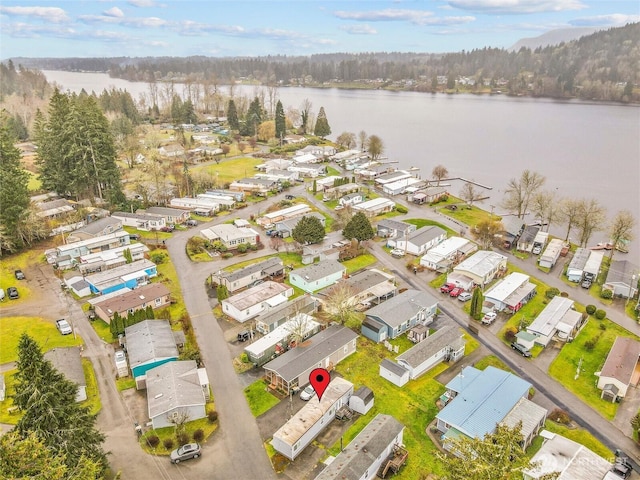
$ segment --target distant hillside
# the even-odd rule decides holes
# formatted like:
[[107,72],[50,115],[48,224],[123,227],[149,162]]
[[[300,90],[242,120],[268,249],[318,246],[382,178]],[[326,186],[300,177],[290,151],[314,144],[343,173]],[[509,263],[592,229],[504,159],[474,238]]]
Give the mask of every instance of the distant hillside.
[[[499,90],[503,93],[558,98],[579,98],[600,101],[640,102],[640,91],[633,88],[640,84],[640,22],[622,27],[599,31],[571,41],[560,41],[549,46],[512,50],[485,48],[465,52],[442,54],[387,52],[354,54],[348,53],[319,54],[306,57],[290,57],[285,55],[262,57],[215,58],[202,56],[194,57],[55,59],[14,59],[14,64],[35,68],[77,71],[108,71],[111,76],[134,81],[182,81],[210,84],[242,80],[287,86],[387,88],[397,90],[464,92],[483,93]],[[558,31],[538,37],[534,43],[556,42],[566,34]],[[586,29],[571,29],[573,35]]]
[[536,37],[525,38],[521,39],[507,50],[517,52],[523,47],[533,50],[540,47],[553,46],[558,45],[561,43],[576,40],[586,35],[589,35],[597,31],[602,30],[602,28],[590,27],[574,27],[576,28],[557,29],[546,32]]

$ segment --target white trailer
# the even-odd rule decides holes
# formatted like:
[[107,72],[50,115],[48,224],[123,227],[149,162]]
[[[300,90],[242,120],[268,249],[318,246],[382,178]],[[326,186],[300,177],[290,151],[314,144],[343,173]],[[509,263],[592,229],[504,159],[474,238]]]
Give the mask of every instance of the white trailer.
[[578,248],[575,253],[570,263],[566,272],[569,281],[578,283],[582,281],[585,266],[589,258],[591,251],[585,248]]
[[590,255],[583,269],[585,279],[592,280],[596,278],[599,273],[602,262],[604,257],[604,253],[600,251],[591,251]]
[[544,250],[548,240],[549,234],[548,232],[539,231],[533,241],[532,253],[536,255],[540,254]]
[[540,267],[551,268],[555,265],[560,255],[564,245],[564,242],[560,239],[552,239],[544,251],[540,256],[538,261]]

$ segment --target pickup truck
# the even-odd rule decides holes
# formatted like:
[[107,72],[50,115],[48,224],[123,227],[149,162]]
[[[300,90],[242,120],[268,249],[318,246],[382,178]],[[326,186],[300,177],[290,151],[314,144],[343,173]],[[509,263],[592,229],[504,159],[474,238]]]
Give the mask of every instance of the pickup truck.
[[56,320],[56,326],[59,331],[63,335],[71,334],[72,332],[71,326],[69,324],[65,319],[58,319],[60,320]]

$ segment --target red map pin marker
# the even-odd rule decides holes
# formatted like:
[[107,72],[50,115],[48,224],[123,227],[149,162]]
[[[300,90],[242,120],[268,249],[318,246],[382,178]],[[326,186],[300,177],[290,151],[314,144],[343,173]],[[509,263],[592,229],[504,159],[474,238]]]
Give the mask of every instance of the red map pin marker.
[[309,380],[317,395],[319,402],[323,394],[331,381],[330,374],[326,369],[322,368],[316,368],[310,373]]

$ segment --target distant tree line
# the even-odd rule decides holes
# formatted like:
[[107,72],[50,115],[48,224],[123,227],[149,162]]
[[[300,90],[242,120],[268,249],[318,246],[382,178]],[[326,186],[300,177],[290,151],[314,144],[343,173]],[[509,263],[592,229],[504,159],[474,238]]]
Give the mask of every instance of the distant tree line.
[[[133,81],[156,82],[229,82],[241,79],[256,80],[265,85],[318,85],[326,83],[345,83],[379,81],[386,83],[411,80],[404,88],[411,90],[426,91],[456,88],[456,79],[461,76],[473,79],[466,90],[479,91],[488,87],[498,87],[506,93],[553,97],[575,97],[593,100],[620,101],[639,101],[640,94],[634,93],[633,86],[640,82],[640,72],[637,67],[640,38],[640,24],[636,23],[621,27],[597,32],[574,41],[532,50],[524,47],[516,52],[494,48],[485,48],[445,54],[407,53],[398,52],[349,54],[345,53],[311,55],[307,57],[274,56],[249,58],[172,57],[132,59],[127,58],[83,59],[19,59],[26,64],[46,68],[108,71],[111,76]],[[446,77],[446,82],[442,85],[437,77]]]

